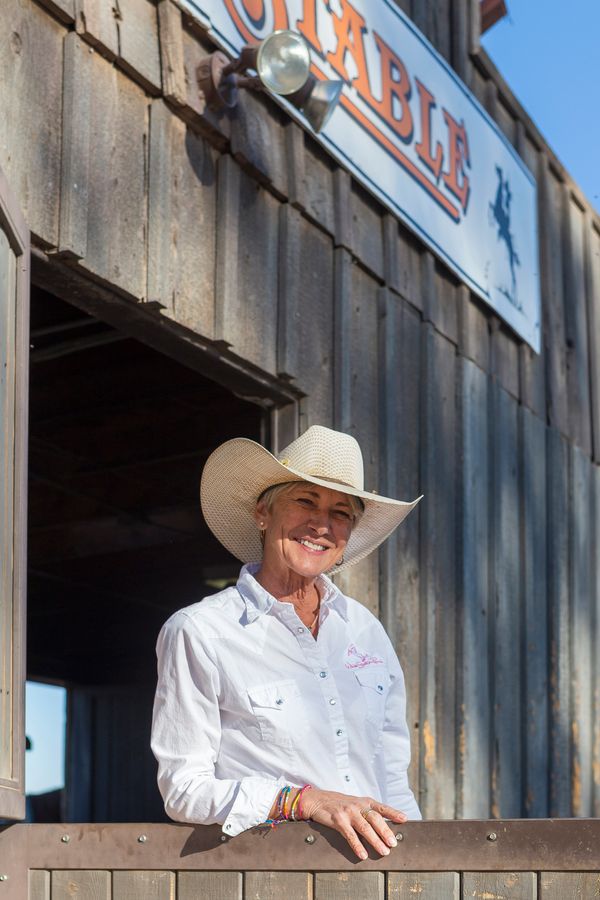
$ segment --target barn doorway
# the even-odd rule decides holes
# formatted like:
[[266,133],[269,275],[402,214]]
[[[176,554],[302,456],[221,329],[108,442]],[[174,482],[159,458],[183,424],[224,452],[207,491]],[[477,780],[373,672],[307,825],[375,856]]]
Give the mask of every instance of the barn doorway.
[[158,630],[170,613],[207,595],[235,578],[239,566],[205,528],[198,504],[199,477],[206,456],[222,441],[239,435],[265,441],[266,413],[261,407],[236,396],[222,386],[41,289],[32,286],[29,453],[28,648],[28,678],[66,686],[68,692],[66,786],[49,818],[67,821],[160,821],[165,819],[155,780],[155,766],[148,743],[155,664],[154,646]]

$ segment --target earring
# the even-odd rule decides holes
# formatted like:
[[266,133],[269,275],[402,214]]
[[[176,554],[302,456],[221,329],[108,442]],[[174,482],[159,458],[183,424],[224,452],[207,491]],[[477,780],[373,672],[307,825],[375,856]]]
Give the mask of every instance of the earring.
[[337,566],[341,566],[344,562],[344,556],[342,556],[336,563],[335,565]]

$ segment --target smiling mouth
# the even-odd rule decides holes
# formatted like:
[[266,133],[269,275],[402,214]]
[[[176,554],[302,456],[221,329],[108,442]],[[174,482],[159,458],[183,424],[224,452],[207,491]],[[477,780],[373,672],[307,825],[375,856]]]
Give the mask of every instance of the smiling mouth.
[[305,539],[298,539],[298,543],[307,548],[313,551],[320,552],[325,552],[328,548]]

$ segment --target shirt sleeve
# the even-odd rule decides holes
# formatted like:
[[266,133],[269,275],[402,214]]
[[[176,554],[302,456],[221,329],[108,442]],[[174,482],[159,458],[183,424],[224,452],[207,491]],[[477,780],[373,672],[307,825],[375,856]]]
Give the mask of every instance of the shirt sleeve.
[[406,813],[410,820],[420,820],[422,816],[418,805],[408,782],[408,769],[411,757],[409,732],[406,719],[406,694],[404,676],[397,655],[382,625],[381,627],[386,646],[390,680],[386,702],[385,716],[381,741],[377,753],[376,764],[380,782],[385,786],[384,795],[386,803]]
[[151,746],[158,763],[158,784],[168,816],[176,821],[200,824],[223,824],[223,833],[232,836],[265,821],[278,792],[284,784],[284,780],[262,776],[249,776],[238,780],[215,778],[215,768],[221,736],[219,703],[220,679],[218,668],[203,646],[195,625],[184,611],[170,617],[161,630],[157,644],[158,680],[153,713]]

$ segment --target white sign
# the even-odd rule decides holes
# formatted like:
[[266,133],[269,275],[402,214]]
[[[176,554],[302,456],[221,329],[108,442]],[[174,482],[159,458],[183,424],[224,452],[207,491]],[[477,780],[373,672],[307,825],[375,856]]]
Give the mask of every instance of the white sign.
[[385,205],[411,228],[473,291],[485,300],[538,353],[540,346],[540,297],[538,261],[536,181],[499,129],[437,51],[393,3],[384,0],[183,0],[183,4],[202,21],[218,44],[235,56],[243,45],[256,42],[276,29],[289,28],[302,34],[311,48],[315,76],[345,80],[341,101],[317,140]]

